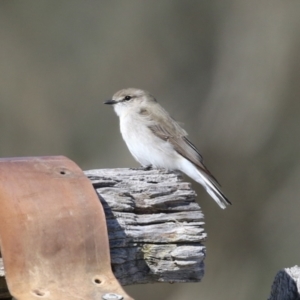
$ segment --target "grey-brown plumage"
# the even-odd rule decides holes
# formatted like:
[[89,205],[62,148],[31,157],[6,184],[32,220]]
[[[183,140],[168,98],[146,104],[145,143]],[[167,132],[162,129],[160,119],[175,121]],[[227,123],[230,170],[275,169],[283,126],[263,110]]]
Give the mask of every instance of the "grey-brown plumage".
[[151,165],[154,167],[180,170],[185,173],[199,183],[203,185],[206,190],[219,205],[222,209],[231,202],[225,196],[220,189],[220,185],[215,178],[204,165],[202,156],[194,145],[188,140],[186,131],[164,110],[152,95],[145,91],[137,89],[130,88],[119,91],[115,94],[111,100],[104,102],[107,104],[112,104],[117,114],[120,118],[120,127],[122,135],[130,151],[137,161],[144,166]]

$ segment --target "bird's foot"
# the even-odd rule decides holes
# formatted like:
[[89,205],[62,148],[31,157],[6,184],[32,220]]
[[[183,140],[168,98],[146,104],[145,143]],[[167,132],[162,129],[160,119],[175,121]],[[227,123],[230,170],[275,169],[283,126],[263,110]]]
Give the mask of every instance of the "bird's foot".
[[152,165],[148,165],[146,166],[142,166],[135,168],[130,168],[130,170],[137,170],[148,171],[152,169]]

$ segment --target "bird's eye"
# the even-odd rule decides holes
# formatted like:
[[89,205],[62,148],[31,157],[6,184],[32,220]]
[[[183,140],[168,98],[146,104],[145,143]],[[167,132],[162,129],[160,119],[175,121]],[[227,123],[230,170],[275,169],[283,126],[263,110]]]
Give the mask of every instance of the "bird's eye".
[[131,96],[125,96],[124,100],[128,100],[127,101],[131,99]]

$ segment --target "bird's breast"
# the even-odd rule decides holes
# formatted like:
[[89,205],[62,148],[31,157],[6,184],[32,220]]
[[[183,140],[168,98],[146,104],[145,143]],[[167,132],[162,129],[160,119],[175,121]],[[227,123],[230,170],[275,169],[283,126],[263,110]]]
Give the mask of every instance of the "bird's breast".
[[140,164],[145,165],[151,165],[154,167],[160,168],[175,169],[174,164],[179,158],[178,154],[170,143],[159,138],[148,128],[147,124],[137,119],[127,117],[120,119],[120,128],[122,136],[129,150],[134,157]]

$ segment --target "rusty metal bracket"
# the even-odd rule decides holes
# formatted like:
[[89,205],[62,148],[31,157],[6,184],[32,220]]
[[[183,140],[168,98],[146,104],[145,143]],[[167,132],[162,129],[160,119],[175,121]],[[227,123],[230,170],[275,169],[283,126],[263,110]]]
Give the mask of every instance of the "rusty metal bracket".
[[56,157],[41,157],[0,159],[0,245],[5,267],[7,283],[11,293],[17,300],[32,300],[43,299],[56,300],[60,299],[69,300],[131,299],[123,290],[111,271],[109,245],[105,217],[101,204],[90,182],[76,164],[67,158],[60,156]]

